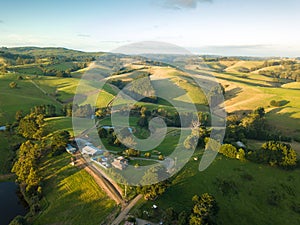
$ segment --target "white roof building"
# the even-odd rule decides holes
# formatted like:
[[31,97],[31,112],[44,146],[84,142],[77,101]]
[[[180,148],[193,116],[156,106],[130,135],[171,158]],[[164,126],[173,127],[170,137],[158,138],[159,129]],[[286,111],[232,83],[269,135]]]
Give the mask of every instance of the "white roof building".
[[94,155],[103,153],[103,151],[93,146],[84,146],[86,147],[82,148],[82,154],[86,154],[90,156],[94,156]]

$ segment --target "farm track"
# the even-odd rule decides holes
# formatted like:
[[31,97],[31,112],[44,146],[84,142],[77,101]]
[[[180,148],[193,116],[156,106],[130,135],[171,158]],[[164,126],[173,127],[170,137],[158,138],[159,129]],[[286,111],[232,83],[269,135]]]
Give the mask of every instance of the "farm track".
[[62,106],[63,104],[60,102],[55,98],[51,96],[43,89],[39,86],[32,80],[30,80],[31,83],[44,94],[53,100],[57,103]]
[[86,170],[93,178],[101,189],[105,191],[110,198],[114,200],[117,204],[122,206],[123,209],[126,205],[121,195],[117,190],[112,183],[107,180],[100,172],[87,162],[86,161],[84,158],[79,155],[77,155],[76,158],[77,158],[77,162],[76,162],[78,167]]

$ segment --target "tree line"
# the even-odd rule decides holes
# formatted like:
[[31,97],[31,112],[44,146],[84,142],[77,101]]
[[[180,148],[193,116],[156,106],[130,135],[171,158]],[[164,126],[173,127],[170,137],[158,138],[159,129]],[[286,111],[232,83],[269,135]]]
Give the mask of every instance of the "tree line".
[[32,216],[41,210],[40,201],[43,195],[43,178],[41,174],[40,166],[45,158],[65,152],[65,148],[70,139],[70,135],[68,131],[60,131],[50,134],[45,128],[45,122],[44,120],[48,107],[49,113],[48,115],[52,115],[55,111],[52,105],[46,106],[36,106],[32,108],[30,113],[24,116],[22,111],[16,112],[16,122],[10,128],[11,135],[18,135],[26,139],[20,146],[17,152],[17,156],[15,160],[11,171],[16,174],[18,183],[20,184],[20,188],[23,195],[30,206],[30,212]]

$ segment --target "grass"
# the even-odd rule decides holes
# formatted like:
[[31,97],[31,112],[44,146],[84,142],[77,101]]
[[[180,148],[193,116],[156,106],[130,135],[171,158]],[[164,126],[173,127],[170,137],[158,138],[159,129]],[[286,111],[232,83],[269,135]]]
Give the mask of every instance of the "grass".
[[45,120],[46,124],[45,127],[46,131],[50,133],[60,130],[65,130],[69,131],[71,135],[73,135],[72,120],[72,118],[70,117],[54,117],[52,118],[46,118]]
[[0,134],[0,147],[1,145],[0,152],[0,175],[3,174],[9,174],[12,166],[12,161],[15,155],[15,152],[10,147],[23,141],[23,138],[20,137],[15,135],[13,136],[10,135],[6,132],[1,131]]
[[34,79],[34,82],[47,92],[47,93],[52,94],[57,94],[58,98],[62,101],[67,101],[68,99],[72,99],[73,95],[75,94],[79,79],[73,78],[64,78],[52,77],[48,77],[42,76],[44,77],[39,77],[38,79]]
[[[15,114],[18,110],[22,110],[26,113],[28,113],[30,109],[37,105],[48,104],[54,104],[58,110],[61,106],[51,98],[45,95],[38,89],[28,80],[17,80],[17,75],[0,75],[0,125],[4,125],[10,123],[14,121]],[[9,83],[14,81],[18,83],[18,88],[12,89],[9,87]]]
[[[286,224],[299,224],[300,220],[299,215],[291,209],[293,204],[300,204],[300,199],[298,187],[300,186],[300,180],[296,178],[300,176],[300,170],[290,171],[286,171],[271,167],[247,162],[241,162],[237,160],[233,160],[218,156],[211,166],[207,170],[203,172],[198,171],[199,162],[191,160],[179,173],[174,179],[170,188],[160,197],[157,200],[145,203],[142,210],[149,210],[153,204],[157,204],[162,211],[169,207],[173,207],[178,212],[185,210],[190,213],[192,205],[191,199],[195,194],[200,195],[206,192],[210,193],[214,195],[220,208],[220,210],[217,221],[218,224],[271,224],[275,225]],[[272,205],[268,202],[272,200],[272,194],[271,190],[274,190],[281,200],[278,200],[278,205]],[[220,181],[225,181],[232,184],[226,192]]]
[[137,165],[138,164],[140,166],[147,166],[156,164],[157,162],[149,160],[141,160],[138,159],[134,160],[130,160],[129,164],[133,166]]
[[99,224],[114,210],[116,206],[114,202],[106,196],[105,192],[100,189],[91,176],[84,170],[80,170],[77,168],[69,165],[70,160],[70,156],[66,153],[60,156],[46,159],[42,166],[42,174],[45,179],[45,183],[43,191],[45,196],[42,200],[43,211],[35,218],[32,224],[36,225],[53,224],[78,225],[95,224]]
[[[292,137],[296,137],[300,135],[299,129],[300,123],[299,121],[300,117],[300,101],[299,90],[292,88],[285,88],[287,85],[283,88],[279,87],[273,87],[269,85],[265,86],[267,81],[255,80],[251,80],[251,75],[249,75],[249,79],[236,76],[234,74],[222,73],[218,73],[217,76],[219,80],[224,86],[228,86],[226,94],[226,108],[227,112],[235,112],[253,110],[259,107],[264,107],[268,113],[267,114],[267,120],[270,125],[280,130],[284,134]],[[279,101],[283,100],[289,102],[285,106],[278,108],[271,107],[270,104],[271,100]]]
[[293,82],[291,83],[290,83],[282,85],[283,88],[294,89],[300,89],[300,82]]
[[7,160],[9,157],[9,142],[7,138],[7,136],[4,132],[0,132],[0,146],[1,144],[0,152],[0,174],[4,174],[8,172],[6,168],[7,168]]

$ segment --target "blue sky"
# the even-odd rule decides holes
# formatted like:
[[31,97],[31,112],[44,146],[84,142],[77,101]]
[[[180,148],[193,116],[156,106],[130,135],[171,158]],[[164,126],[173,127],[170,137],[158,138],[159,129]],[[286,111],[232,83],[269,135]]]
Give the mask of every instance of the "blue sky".
[[43,1],[35,0],[29,1],[12,0],[8,1],[1,1],[0,14],[0,46],[47,46],[64,47],[89,51],[108,51],[125,44],[142,41],[160,41],[175,44],[189,49],[198,53],[203,53],[233,55],[253,55],[300,56],[299,30],[300,24],[300,0],[254,0],[250,1],[240,0],[109,0],[64,1],[60,0]]

